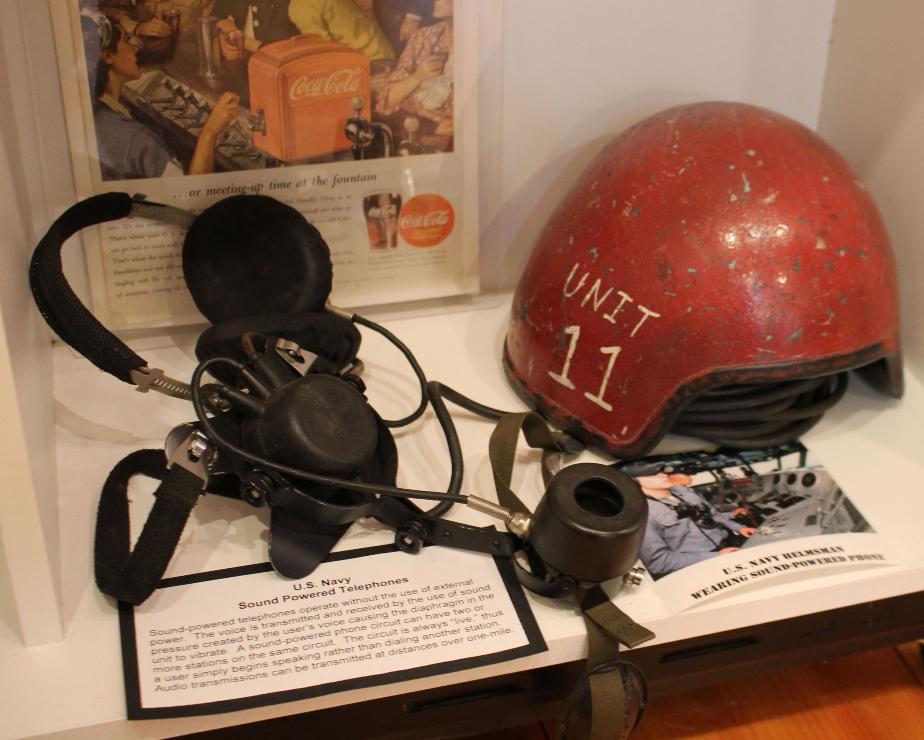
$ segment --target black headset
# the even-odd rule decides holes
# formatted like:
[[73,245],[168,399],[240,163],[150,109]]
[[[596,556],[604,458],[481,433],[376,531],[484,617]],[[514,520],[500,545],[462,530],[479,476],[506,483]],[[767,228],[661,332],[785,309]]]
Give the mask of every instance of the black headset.
[[[236,195],[217,202],[198,215],[122,193],[108,193],[83,200],[61,214],[36,248],[30,266],[31,288],[40,311],[55,333],[98,367],[127,383],[191,400],[197,419],[170,432],[165,451],[142,451],[117,464],[103,488],[96,533],[96,578],[102,592],[137,605],[153,591],[173,552],[189,512],[202,493],[215,493],[270,508],[270,560],[282,576],[303,578],[319,564],[353,521],[370,515],[394,529],[397,548],[414,553],[431,542],[508,557],[521,551],[528,567],[516,560],[520,581],[533,591],[552,597],[573,593],[583,582],[598,583],[626,574],[636,561],[648,511],[635,481],[607,465],[575,464],[546,477],[549,488],[533,516],[509,489],[516,440],[522,428],[530,445],[553,451],[575,451],[575,441],[551,431],[535,413],[509,414],[478,403],[437,382],[429,381],[411,351],[385,327],[328,304],[333,275],[330,251],[317,229],[292,207],[264,195]],[[101,324],[74,294],[63,273],[60,253],[66,240],[85,227],[128,217],[148,218],[186,228],[182,257],[184,277],[196,306],[210,324],[195,343],[198,363],[189,384],[163,376]],[[402,419],[384,421],[366,401],[357,355],[361,340],[357,325],[379,332],[402,352],[421,385],[419,406]],[[450,481],[444,493],[396,487],[397,453],[390,429],[407,425],[422,416],[431,404],[447,440],[451,462]],[[462,493],[462,449],[444,399],[497,422],[490,451],[500,505]],[[128,544],[126,491],[130,476],[141,473],[162,480],[155,506],[133,551]],[[504,520],[510,531],[464,525],[441,518],[454,503],[463,503]],[[436,502],[422,510],[413,500]]]
[[[585,618],[589,637],[588,669],[572,690],[561,724],[562,736],[579,737],[630,730],[641,719],[647,699],[645,680],[638,668],[616,656],[620,643],[633,647],[655,636],[616,608],[599,584],[622,577],[617,587],[641,579],[635,568],[647,520],[647,504],[636,480],[610,466],[590,463],[567,465],[553,475],[544,454],[542,472],[548,488],[532,514],[510,488],[518,436],[547,453],[578,451],[574,439],[554,432],[534,412],[506,413],[483,405],[427,377],[409,349],[385,327],[328,304],[333,275],[330,252],[319,232],[295,209],[267,196],[239,195],[219,201],[198,215],[122,193],[109,193],[78,202],[57,218],[34,251],[29,278],[38,309],[58,336],[101,369],[142,391],[154,390],[191,401],[197,420],[172,429],[163,449],[135,451],[115,465],[104,484],[97,515],[94,556],[96,584],[105,595],[139,605],[157,588],[193,507],[205,492],[270,507],[270,559],[275,570],[285,577],[302,578],[319,565],[353,521],[371,516],[395,530],[395,547],[411,554],[432,543],[512,558],[520,583],[535,593],[554,598],[573,597]],[[211,324],[196,341],[197,366],[189,383],[165,377],[101,324],[75,295],[62,272],[61,249],[82,228],[128,217],[149,218],[188,229],[181,252],[185,279],[197,308]],[[403,353],[421,386],[420,404],[404,418],[384,421],[366,401],[358,356],[361,337],[357,325],[379,332]],[[397,451],[390,429],[409,424],[422,416],[431,404],[446,439],[452,467],[446,492],[396,488]],[[489,446],[498,504],[461,492],[463,474],[460,442],[444,399],[496,422]],[[160,480],[154,504],[134,547],[130,542],[128,484],[135,474]],[[456,502],[504,520],[508,531],[459,524],[441,517]],[[592,710],[594,693],[601,705],[624,707],[618,729]],[[426,511],[413,500],[435,501]]]

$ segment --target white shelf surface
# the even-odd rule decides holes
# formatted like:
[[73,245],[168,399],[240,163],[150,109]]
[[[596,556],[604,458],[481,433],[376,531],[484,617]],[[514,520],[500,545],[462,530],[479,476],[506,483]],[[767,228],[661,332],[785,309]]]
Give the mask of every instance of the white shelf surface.
[[[144,395],[102,373],[62,345],[54,349],[61,532],[63,603],[66,637],[62,642],[25,648],[10,617],[0,621],[0,737],[161,738],[305,712],[579,659],[585,656],[586,644],[582,618],[567,606],[529,595],[549,651],[502,664],[242,711],[192,718],[126,721],[117,614],[114,604],[97,591],[92,577],[93,524],[100,486],[113,465],[129,452],[144,447],[160,447],[169,428],[193,417],[189,403],[153,394]],[[875,529],[902,551],[905,564],[772,584],[751,593],[726,597],[668,618],[649,583],[617,598],[622,609],[657,632],[659,641],[672,641],[924,590],[924,499],[918,490],[924,477],[924,455],[921,448],[924,389],[909,373],[906,396],[901,402],[885,399],[856,380],[846,396],[804,440],[817,462],[823,462]],[[454,302],[438,313],[395,309],[370,316],[381,321],[414,351],[428,375],[495,408],[523,408],[504,380],[500,360],[510,296],[501,294]],[[243,504],[207,495],[196,507],[167,576],[266,561],[266,518]],[[417,403],[416,380],[398,353],[377,336],[365,331],[362,353],[371,403],[386,419],[402,416]],[[400,485],[443,490],[449,475],[448,455],[433,413],[397,434]],[[494,498],[487,446],[492,425],[453,408],[464,451],[466,475],[463,491]],[[179,332],[137,341],[132,345],[149,363],[178,378],[188,377],[194,365],[192,332]],[[513,487],[534,506],[541,492],[541,478],[535,454],[522,452]],[[391,542],[392,534],[372,522],[356,523],[339,548],[352,548]],[[478,513],[455,507],[448,516],[472,523],[491,523]],[[133,506],[142,506],[147,496],[137,496]]]

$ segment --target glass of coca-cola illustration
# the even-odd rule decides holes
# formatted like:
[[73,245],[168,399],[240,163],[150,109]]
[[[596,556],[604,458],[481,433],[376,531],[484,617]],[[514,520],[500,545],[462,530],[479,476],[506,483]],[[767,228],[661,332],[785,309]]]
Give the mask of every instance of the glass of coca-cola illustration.
[[401,208],[402,199],[400,193],[382,191],[366,195],[363,200],[363,208],[370,246],[373,250],[397,247],[398,227],[398,218]]

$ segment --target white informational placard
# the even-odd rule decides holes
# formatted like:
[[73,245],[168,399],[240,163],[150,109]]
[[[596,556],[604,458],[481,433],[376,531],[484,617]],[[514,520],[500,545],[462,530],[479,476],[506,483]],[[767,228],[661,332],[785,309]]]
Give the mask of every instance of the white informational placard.
[[284,580],[266,564],[165,580],[158,591],[140,607],[120,605],[128,714],[130,718],[172,717],[228,711],[471,668],[543,652],[547,648],[508,559],[438,547],[427,548],[425,557],[414,557],[387,546],[334,554],[304,580]]

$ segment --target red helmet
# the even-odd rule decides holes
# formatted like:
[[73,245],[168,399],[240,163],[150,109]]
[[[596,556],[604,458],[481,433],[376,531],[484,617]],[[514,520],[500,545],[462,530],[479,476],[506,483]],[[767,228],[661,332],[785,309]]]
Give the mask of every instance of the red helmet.
[[712,102],[675,107],[644,120],[617,136],[594,160],[557,209],[539,239],[514,296],[503,358],[508,376],[527,402],[565,429],[624,458],[644,455],[670,430],[737,447],[766,446],[798,437],[843,391],[847,370],[859,368],[896,398],[902,391],[896,277],[889,239],[876,206],[841,156],[811,130],[776,113],[743,104]]

